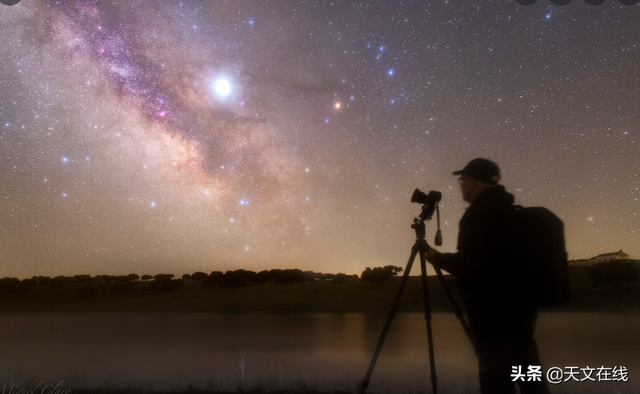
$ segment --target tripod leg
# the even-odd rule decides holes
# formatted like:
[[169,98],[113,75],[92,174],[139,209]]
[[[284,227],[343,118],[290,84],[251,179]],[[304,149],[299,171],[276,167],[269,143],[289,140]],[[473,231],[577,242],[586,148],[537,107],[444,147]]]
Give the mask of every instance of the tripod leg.
[[400,285],[384,326],[365,377],[361,383],[359,393],[364,394],[369,385],[371,376],[390,326],[392,321],[395,316],[401,297],[402,293],[407,281],[411,269],[419,248],[418,243],[417,243],[412,247],[412,251],[403,275]]
[[424,248],[420,248],[420,258],[422,277],[423,298],[425,311],[425,317],[427,328],[430,364],[432,385],[434,394],[437,394],[437,379],[435,367],[435,361],[433,341],[432,335],[431,316],[429,299],[427,282],[426,261]]

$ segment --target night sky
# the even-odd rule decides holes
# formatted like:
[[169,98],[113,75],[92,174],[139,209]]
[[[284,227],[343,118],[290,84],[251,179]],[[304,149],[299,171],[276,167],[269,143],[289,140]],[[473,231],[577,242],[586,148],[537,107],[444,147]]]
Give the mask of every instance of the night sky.
[[[214,270],[296,268],[318,272],[359,274],[367,267],[406,264],[415,236],[410,226],[421,207],[409,201],[414,189],[441,191],[442,251],[455,251],[458,222],[465,209],[454,172],[476,157],[490,158],[500,165],[504,184],[522,206],[547,206],[564,220],[569,258],[580,259],[621,250],[640,260],[640,99],[640,5],[626,6],[612,0],[595,7],[578,0],[561,7],[544,0],[527,7],[515,1],[390,1],[382,2],[322,1],[22,1],[16,6],[0,6],[0,276],[138,274],[210,272]],[[429,242],[436,230],[435,220],[426,224]]]

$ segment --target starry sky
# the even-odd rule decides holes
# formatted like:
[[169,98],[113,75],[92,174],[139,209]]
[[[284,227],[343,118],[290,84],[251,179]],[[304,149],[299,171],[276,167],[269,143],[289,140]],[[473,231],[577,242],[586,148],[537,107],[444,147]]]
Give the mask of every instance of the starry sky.
[[[36,275],[193,273],[217,270],[295,268],[317,272],[359,274],[367,267],[390,265],[405,266],[415,237],[410,225],[421,209],[409,200],[414,189],[441,191],[442,251],[455,251],[458,222],[465,209],[454,172],[476,157],[488,157],[500,165],[503,183],[521,205],[548,207],[564,220],[568,257],[578,259],[621,250],[640,260],[640,116],[638,95],[640,87],[640,5],[626,6],[611,0],[597,7],[576,0],[563,7],[544,0],[527,7],[515,1],[406,1],[372,2],[332,1],[26,1],[0,8],[0,276],[30,277]],[[436,220],[427,223],[427,240],[434,239]]]

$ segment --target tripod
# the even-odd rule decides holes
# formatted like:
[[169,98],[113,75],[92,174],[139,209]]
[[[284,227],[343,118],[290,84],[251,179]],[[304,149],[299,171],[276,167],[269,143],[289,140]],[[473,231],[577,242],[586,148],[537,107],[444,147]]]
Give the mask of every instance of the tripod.
[[[437,394],[437,378],[435,368],[434,352],[433,345],[430,307],[427,283],[426,266],[426,253],[429,247],[425,239],[425,229],[424,220],[416,218],[412,227],[416,233],[416,241],[413,247],[397,293],[370,363],[366,374],[360,386],[359,394],[364,394],[369,385],[371,376],[388,331],[392,321],[395,316],[399,303],[411,269],[416,256],[420,256],[422,279],[423,299],[425,310],[425,317],[427,328],[430,364],[431,379],[433,388],[433,393]],[[442,286],[450,301],[454,309],[456,316],[460,321],[467,336],[473,345],[472,337],[465,319],[461,310],[458,306],[450,289],[447,284],[439,267],[433,265]],[[439,229],[436,238],[436,245],[441,244]]]

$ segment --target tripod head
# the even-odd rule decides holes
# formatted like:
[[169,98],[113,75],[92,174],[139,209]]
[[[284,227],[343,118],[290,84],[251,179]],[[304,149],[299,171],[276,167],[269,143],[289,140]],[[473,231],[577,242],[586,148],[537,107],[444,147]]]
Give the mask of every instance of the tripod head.
[[[414,222],[410,227],[415,230],[417,240],[426,240],[426,227],[423,220],[418,218],[414,218]],[[441,231],[439,227],[439,220],[438,221],[438,230],[437,230],[434,242],[436,246],[442,246],[442,238]],[[438,218],[439,219],[439,215]]]
[[426,237],[426,231],[425,227],[424,220],[418,218],[414,218],[413,222],[414,222],[411,226],[411,228],[415,230],[417,240],[418,239],[422,239],[423,241]]

